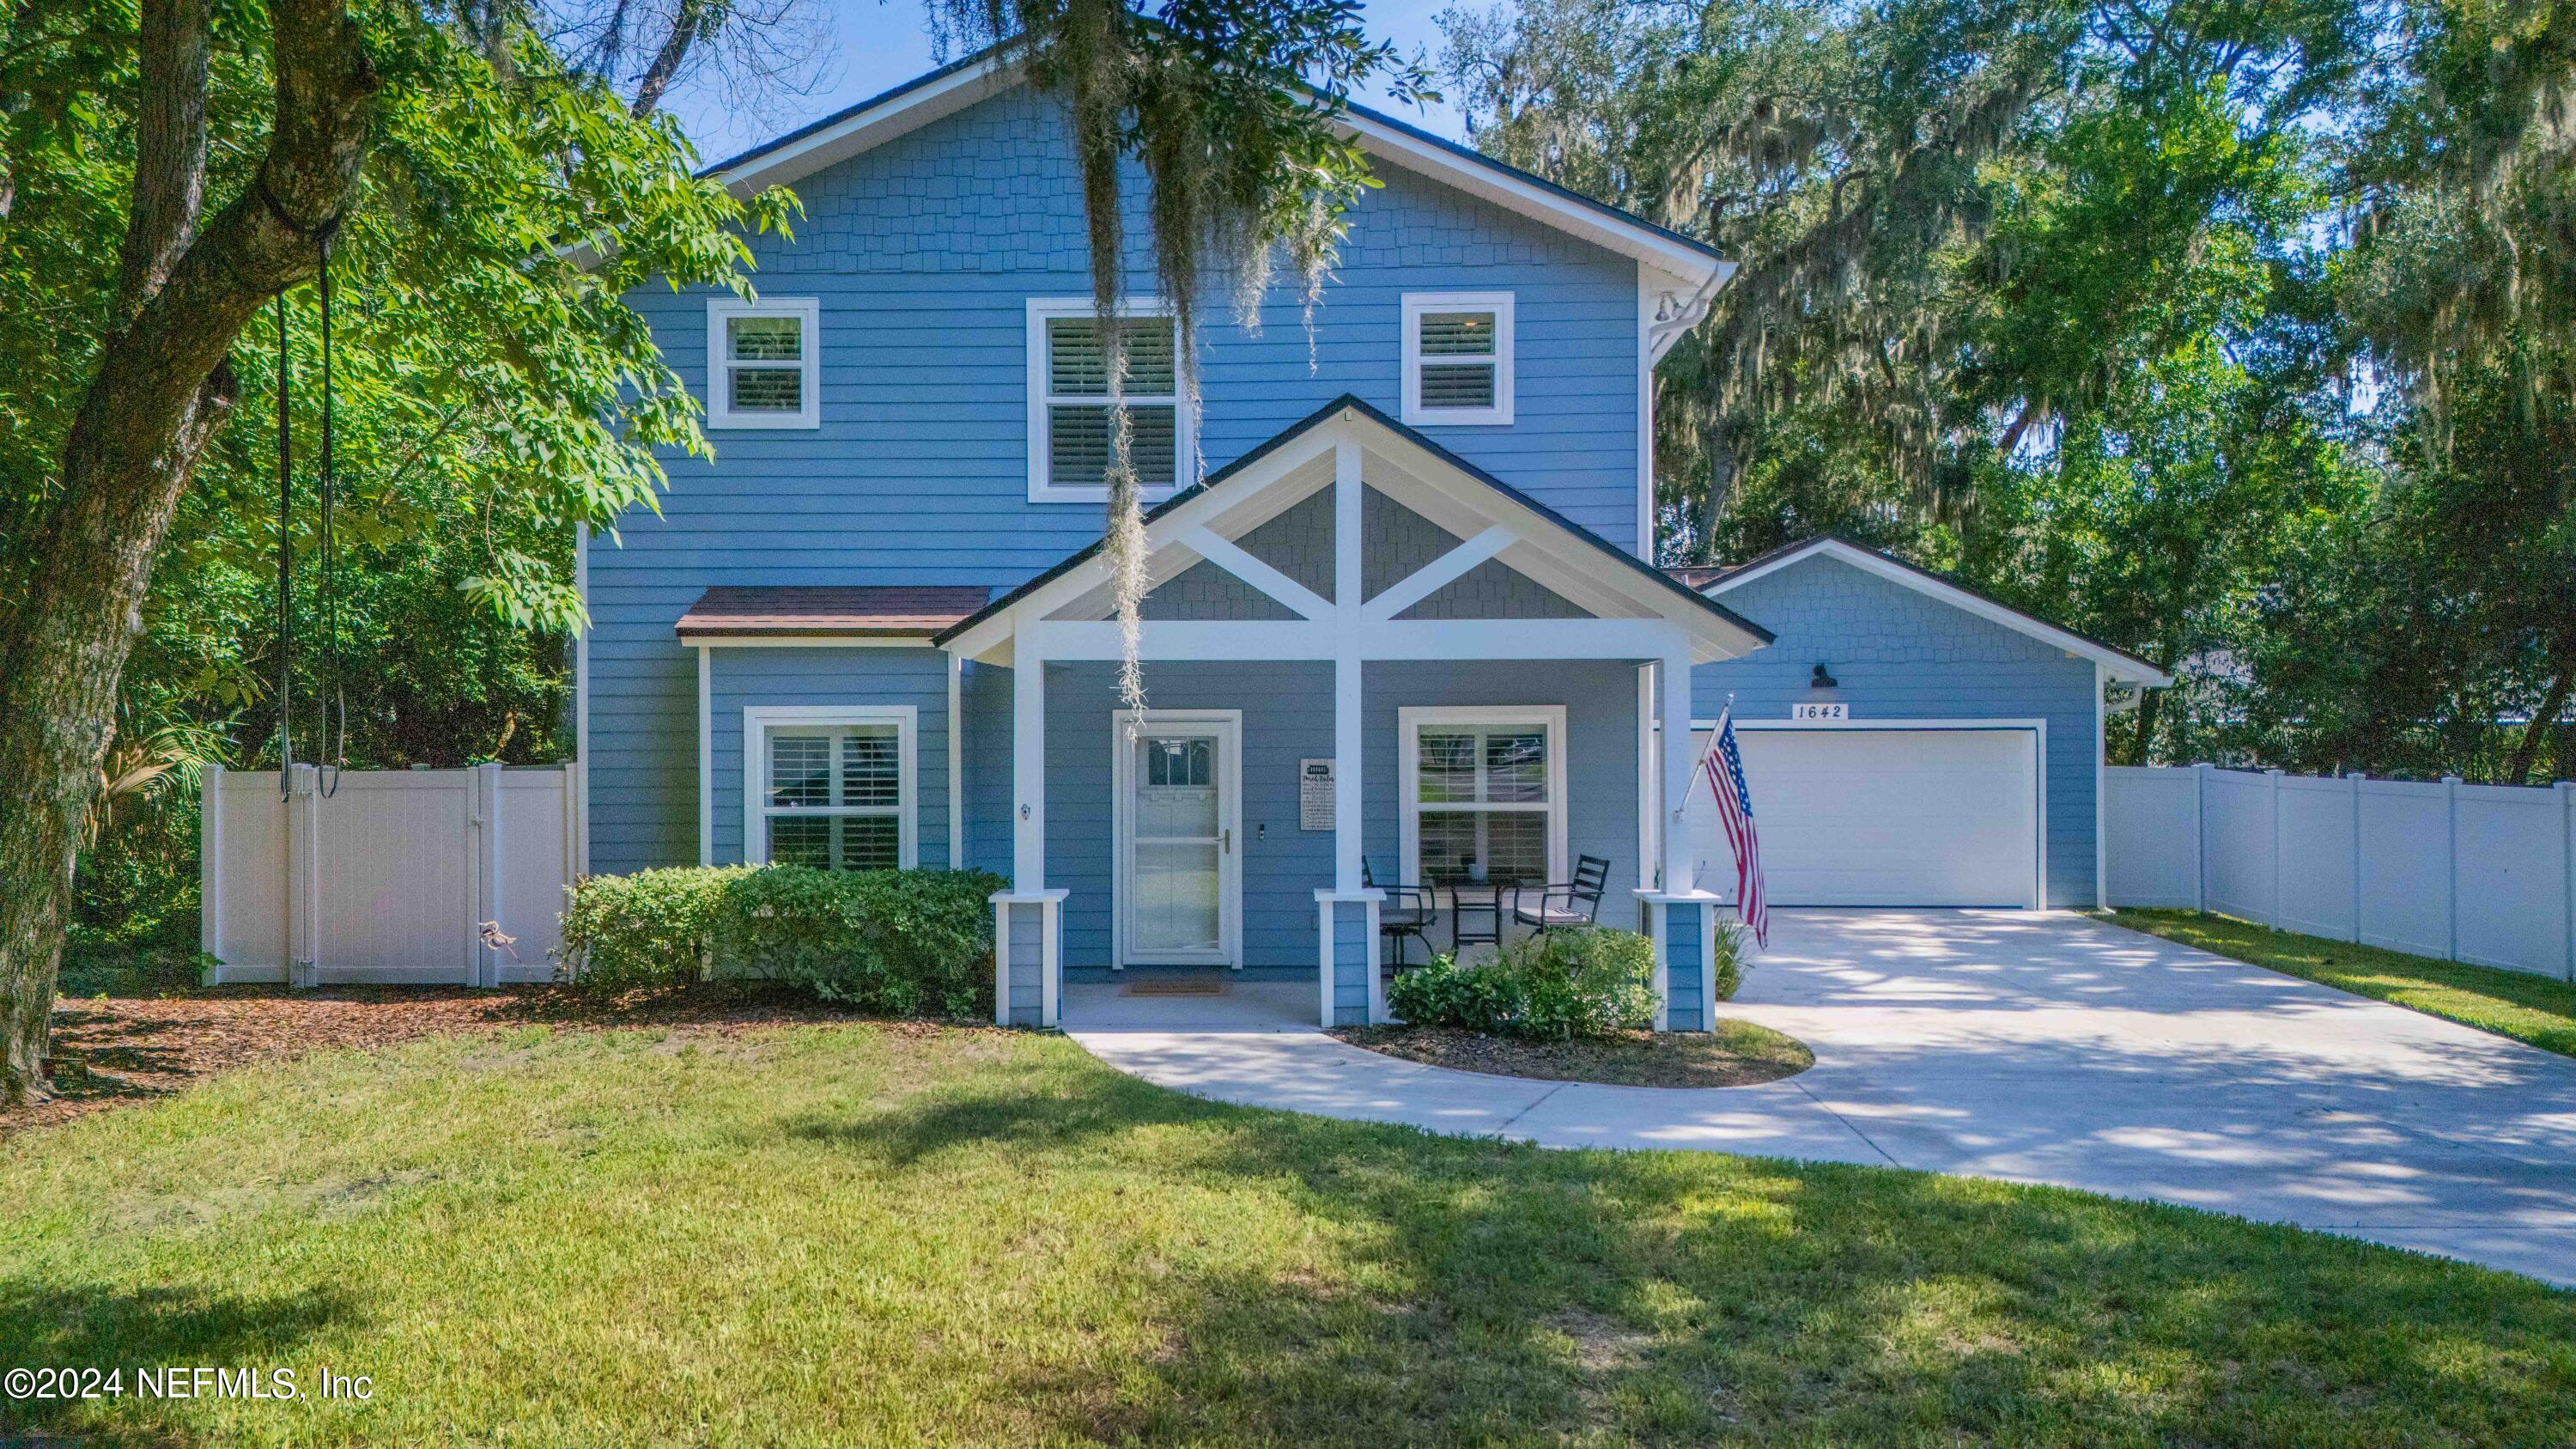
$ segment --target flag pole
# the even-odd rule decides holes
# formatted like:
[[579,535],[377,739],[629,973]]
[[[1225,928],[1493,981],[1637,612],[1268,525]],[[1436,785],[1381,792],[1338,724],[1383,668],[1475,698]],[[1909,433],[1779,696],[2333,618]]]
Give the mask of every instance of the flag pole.
[[1715,748],[1731,712],[1734,693],[1729,692],[1722,707],[1717,726],[1712,729],[1709,742],[1698,754],[1682,801],[1675,811],[1676,820],[1686,811],[1699,779],[1705,777],[1708,758]]

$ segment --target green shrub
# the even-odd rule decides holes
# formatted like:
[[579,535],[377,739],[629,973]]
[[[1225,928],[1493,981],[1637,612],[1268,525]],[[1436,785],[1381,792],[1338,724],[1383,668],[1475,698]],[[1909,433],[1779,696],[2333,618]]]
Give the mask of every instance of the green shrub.
[[702,980],[711,974],[715,925],[721,893],[734,881],[750,873],[748,867],[655,869],[622,876],[586,876],[574,884],[563,919],[559,974],[592,994],[610,996],[637,989],[663,988]]
[[1723,920],[1718,923],[1711,967],[1714,972],[1715,999],[1722,1001],[1732,1000],[1741,985],[1743,968],[1742,951],[1745,934],[1742,926],[1730,920]]
[[1548,1040],[1601,1035],[1650,1026],[1654,1013],[1652,941],[1640,934],[1605,928],[1554,931],[1514,942],[1480,965],[1462,968],[1447,956],[1397,978],[1388,990],[1389,1007],[1410,1024],[1457,1027],[1487,1033]]
[[576,885],[565,923],[563,958],[568,979],[595,995],[676,985],[724,974],[792,982],[822,998],[884,1015],[965,1017],[989,1013],[993,946],[990,895],[1005,882],[983,872],[911,871],[836,872],[796,866],[660,869],[626,877],[590,877]]

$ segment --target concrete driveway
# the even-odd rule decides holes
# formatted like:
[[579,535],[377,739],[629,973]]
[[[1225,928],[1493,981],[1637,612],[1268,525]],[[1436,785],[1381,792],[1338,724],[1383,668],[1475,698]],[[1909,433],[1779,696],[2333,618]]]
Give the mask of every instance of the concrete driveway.
[[1344,1046],[1318,1033],[1132,1028],[1072,1032],[1104,1061],[1164,1085],[1224,1100],[1562,1146],[1688,1148],[1879,1164],[2080,1188],[2282,1221],[2452,1256],[2576,1286],[2576,1060],[2069,914],[2012,912],[1784,912],[1732,1012],[1795,1035],[1815,1049],[1816,1067],[1781,1084],[1724,1090],[1666,1090],[1529,1082],[1424,1067]]

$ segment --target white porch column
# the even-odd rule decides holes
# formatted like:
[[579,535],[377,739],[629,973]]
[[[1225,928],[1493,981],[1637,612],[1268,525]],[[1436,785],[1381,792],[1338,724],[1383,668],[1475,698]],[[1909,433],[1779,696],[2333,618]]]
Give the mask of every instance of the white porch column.
[[1359,609],[1363,587],[1362,503],[1364,486],[1359,445],[1346,439],[1337,444],[1335,455],[1335,618],[1337,641],[1335,669],[1335,891],[1345,895],[1362,890],[1363,824],[1361,778],[1363,746],[1362,708],[1364,665],[1359,646]]
[[1035,636],[1036,616],[1026,613],[1013,621],[1013,863],[1011,888],[990,898],[996,907],[996,1019],[1001,1024],[1052,1029],[1058,1024],[1061,989],[1061,922],[1065,890],[1045,887],[1046,783],[1044,649]]
[[1383,893],[1363,886],[1363,699],[1364,661],[1362,605],[1364,565],[1362,452],[1355,440],[1338,440],[1334,454],[1334,596],[1330,613],[1335,681],[1334,884],[1317,890],[1319,947],[1319,1021],[1326,1027],[1384,1022],[1388,1017],[1378,962],[1378,914]]
[[1662,816],[1662,890],[1669,895],[1693,891],[1696,886],[1692,864],[1693,843],[1682,812],[1690,790],[1696,757],[1691,727],[1691,661],[1687,646],[1669,649],[1659,663],[1657,687],[1660,699]]
[[1014,813],[1013,890],[1026,895],[1045,889],[1045,711],[1044,658],[1028,619],[1016,626],[1013,656],[1013,763]]

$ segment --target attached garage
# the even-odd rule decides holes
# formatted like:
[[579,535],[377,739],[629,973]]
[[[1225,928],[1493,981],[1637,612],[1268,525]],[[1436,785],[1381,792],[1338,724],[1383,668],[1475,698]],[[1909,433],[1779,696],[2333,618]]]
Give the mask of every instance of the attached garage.
[[[1702,735],[1731,711],[1761,836],[1770,899],[1779,906],[2089,908],[2099,904],[2099,782],[2107,717],[2172,679],[2147,662],[1889,556],[1836,539],[1819,537],[1729,568],[1679,571],[1684,581],[1775,634],[1771,647],[1693,669],[1693,715]],[[1733,896],[1735,860],[1703,787],[1688,816],[1702,888]]]
[[[2036,907],[2045,897],[2040,722],[1787,726],[1746,721],[1737,732],[1750,792],[1754,798],[1770,895],[1776,906]],[[1709,796],[1695,793],[1690,821],[1702,886],[1733,899],[1734,858]]]

